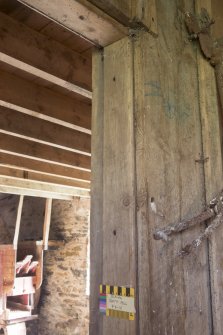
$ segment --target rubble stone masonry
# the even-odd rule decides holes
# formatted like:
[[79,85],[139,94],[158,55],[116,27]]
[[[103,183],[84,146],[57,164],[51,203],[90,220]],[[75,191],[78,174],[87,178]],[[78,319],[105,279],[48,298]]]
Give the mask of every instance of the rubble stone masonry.
[[[52,216],[51,220],[50,239],[57,240],[65,240],[65,245],[56,249],[45,252],[44,259],[44,277],[39,306],[39,321],[27,323],[28,335],[87,335],[89,324],[89,300],[86,293],[87,273],[87,253],[89,226],[90,199],[77,198],[72,201],[53,200]],[[45,200],[38,198],[25,197],[21,225],[21,230],[20,239],[38,239],[42,238],[42,229],[43,225]],[[0,243],[11,243],[13,239],[14,228],[18,201],[18,196],[7,196],[1,195],[0,200]]]

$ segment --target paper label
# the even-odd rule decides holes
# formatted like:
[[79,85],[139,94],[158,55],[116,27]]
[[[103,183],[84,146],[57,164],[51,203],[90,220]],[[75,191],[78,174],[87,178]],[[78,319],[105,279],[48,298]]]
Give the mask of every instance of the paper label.
[[124,319],[131,321],[135,320],[135,312],[136,314],[135,305],[135,293],[134,288],[105,285],[100,285],[100,299],[99,308],[101,313],[109,317]]
[[125,297],[121,296],[113,295],[108,294],[107,297],[107,306],[106,304],[107,309],[131,313],[135,313],[134,301],[134,297]]

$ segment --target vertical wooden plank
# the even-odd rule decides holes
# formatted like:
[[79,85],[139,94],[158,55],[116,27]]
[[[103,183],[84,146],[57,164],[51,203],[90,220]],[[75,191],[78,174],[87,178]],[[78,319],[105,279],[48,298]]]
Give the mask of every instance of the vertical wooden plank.
[[[135,168],[134,145],[134,126],[133,103],[133,56],[132,41],[128,37],[104,49],[104,135],[103,158],[103,284],[131,287],[136,288],[136,248],[137,238],[135,226]],[[126,335],[137,335],[137,322],[113,318],[103,317],[103,334],[115,335],[119,334]]]
[[44,221],[43,234],[43,246],[44,250],[48,250],[49,230],[50,231],[51,214],[52,208],[52,198],[48,198],[47,200],[46,198],[45,213]]
[[[208,157],[208,162],[204,165],[206,197],[207,202],[211,200],[222,188],[222,184],[223,180],[222,175],[222,161],[221,140],[221,136],[217,96],[214,70],[208,62],[204,58],[203,56],[199,51],[198,56],[199,90],[200,94],[200,105],[202,126],[203,144],[204,157]],[[221,335],[223,332],[223,311],[222,307],[223,295],[222,289],[223,285],[223,271],[222,267],[223,261],[223,247],[222,240],[223,228],[221,225],[210,239],[209,244],[210,273],[212,302],[213,332],[216,335]],[[196,3],[196,10],[197,14],[201,12],[201,8],[206,8],[210,15],[212,16],[212,0],[198,0]]]
[[20,195],[18,207],[17,214],[15,229],[13,244],[14,250],[18,250],[17,249],[19,234],[20,226],[21,222],[21,218],[23,205],[24,196],[22,195]]
[[102,274],[103,252],[103,171],[103,155],[104,119],[104,71],[103,52],[96,50],[93,53],[93,60],[92,64],[93,72],[92,76],[93,88],[92,113],[92,140],[91,179],[92,183],[91,192],[91,213],[90,236],[90,335],[102,335],[102,316],[99,312],[99,286],[103,281]]
[[182,335],[195,334],[209,335],[211,326],[208,284],[208,261],[207,246],[203,245],[201,249],[183,260],[176,255],[183,245],[194,239],[203,227],[196,227],[187,232],[174,236],[170,242],[166,243],[158,242],[153,240],[153,232],[157,229],[180,220],[192,217],[200,212],[205,206],[203,167],[195,163],[202,152],[201,129],[198,99],[198,86],[196,53],[191,45],[185,42],[188,36],[182,23],[184,12],[193,10],[193,1],[181,2],[182,6],[179,10],[176,3],[159,0],[157,10],[159,26],[159,38],[155,39],[147,33],[140,33],[135,45],[135,72],[136,122],[137,129],[136,136],[137,211],[137,220],[139,241],[138,246],[138,262],[140,334],[178,334]]
[[156,36],[157,36],[158,32],[156,6],[156,0],[132,0],[132,20],[144,26],[147,30]]
[[157,31],[156,8],[156,0],[96,0],[88,0],[92,3],[104,11],[109,15],[126,26],[133,28],[138,27],[142,27],[157,36]]
[[132,0],[121,0],[123,1],[117,0],[89,0],[89,2],[90,2],[101,9],[106,13],[120,22],[127,26],[129,25],[131,19],[131,15],[132,7],[131,9],[132,4]]
[[214,38],[219,39],[219,38],[222,39],[223,37],[222,26],[223,28],[223,10],[222,1],[220,0],[213,0],[211,1],[212,11],[212,17],[214,18],[215,22],[215,23],[212,28],[212,31]]

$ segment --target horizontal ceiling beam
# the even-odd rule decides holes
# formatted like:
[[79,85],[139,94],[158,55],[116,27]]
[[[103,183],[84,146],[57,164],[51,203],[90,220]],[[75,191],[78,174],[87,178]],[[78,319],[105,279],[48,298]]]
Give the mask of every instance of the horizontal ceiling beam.
[[71,200],[75,197],[85,197],[89,198],[91,193],[87,190],[79,189],[58,185],[48,184],[43,182],[33,181],[28,180],[2,176],[0,174],[0,193],[14,194],[30,196],[58,199],[67,200]]
[[49,184],[53,184],[72,187],[77,188],[90,190],[90,184],[83,181],[78,181],[67,178],[63,178],[41,174],[37,172],[31,172],[14,168],[11,168],[0,165],[0,175],[15,178],[24,179],[32,181],[36,181],[43,182]]
[[91,65],[87,58],[86,58],[53,40],[48,38],[44,35],[29,28],[23,24],[0,12],[0,61],[20,69],[33,75],[80,94],[88,98],[92,98],[91,87]]
[[81,170],[74,168],[59,165],[48,162],[45,162],[32,159],[13,155],[12,154],[0,153],[0,166],[13,167],[22,170],[41,173],[51,176],[57,176],[63,178],[67,178],[76,180],[83,181],[90,183],[90,172]]
[[37,118],[32,116],[26,115],[21,113],[4,107],[0,107],[0,133],[4,133],[15,136],[36,141],[37,142],[54,146],[63,149],[69,150],[80,153],[90,155],[91,151],[91,135],[81,132],[43,120]]
[[156,3],[156,0],[118,0],[120,1],[114,0],[87,0],[91,3],[95,5],[101,9],[106,13],[121,23],[125,26],[131,27],[133,29],[142,29],[151,33],[156,36],[158,32],[157,29]]
[[48,17],[62,26],[76,33],[90,41],[94,44],[103,47],[112,43],[128,35],[128,29],[123,26],[92,4],[85,0],[56,0],[52,1],[32,0],[18,0],[22,3]]
[[66,166],[75,167],[79,169],[84,170],[90,171],[90,157],[58,148],[52,147],[44,144],[38,143],[9,135],[0,133],[0,152],[5,153],[13,154],[17,156],[28,158],[45,162],[55,163],[59,165]]
[[33,83],[9,73],[0,70],[0,105],[13,109],[26,114],[30,115],[74,129],[85,132],[90,133],[91,125],[91,103],[86,103],[75,98],[71,98],[69,97]]

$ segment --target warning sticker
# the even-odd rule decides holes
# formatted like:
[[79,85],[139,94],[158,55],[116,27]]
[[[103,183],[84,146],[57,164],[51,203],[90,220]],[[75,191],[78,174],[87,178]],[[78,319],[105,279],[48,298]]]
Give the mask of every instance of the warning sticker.
[[107,316],[130,320],[131,321],[135,319],[135,315],[136,311],[134,302],[135,304],[134,288],[121,287],[117,286],[104,285],[100,285],[100,312]]

